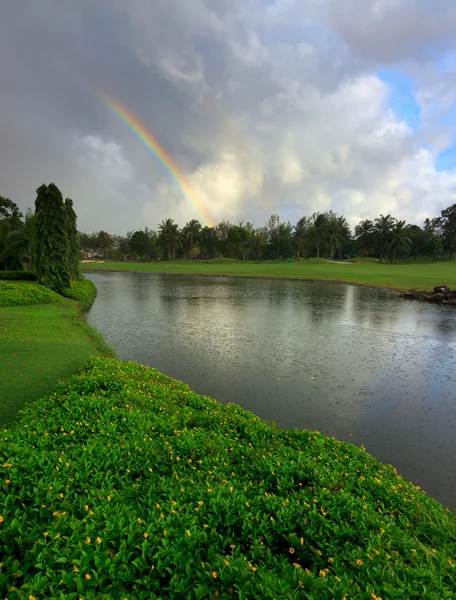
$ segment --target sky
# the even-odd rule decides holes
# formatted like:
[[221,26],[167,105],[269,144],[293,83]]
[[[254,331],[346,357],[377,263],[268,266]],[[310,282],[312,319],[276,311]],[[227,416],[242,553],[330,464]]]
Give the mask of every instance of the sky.
[[[43,183],[56,182],[65,197],[73,198],[80,231],[105,230],[116,235],[147,226],[154,230],[167,216],[183,226],[192,217],[211,225],[225,220],[263,225],[273,212],[294,224],[302,216],[331,209],[345,216],[351,225],[383,213],[418,224],[456,202],[456,5],[453,0],[216,0],[77,0],[25,0],[1,3],[0,32],[0,194],[12,199],[24,210],[35,205],[36,189]],[[188,192],[102,99],[101,94],[113,98],[137,118],[172,159],[185,180]]]

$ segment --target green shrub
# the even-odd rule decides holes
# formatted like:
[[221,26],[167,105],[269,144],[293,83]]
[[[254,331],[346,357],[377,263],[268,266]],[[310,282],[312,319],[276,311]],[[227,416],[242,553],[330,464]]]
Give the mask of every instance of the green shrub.
[[66,297],[79,301],[80,305],[82,311],[87,311],[92,306],[97,294],[97,290],[94,283],[86,279],[81,279],[79,280],[71,281],[70,288],[65,288],[62,293]]
[[30,282],[25,283],[15,282],[0,281],[0,307],[42,304],[48,304],[61,301],[61,296],[50,290],[40,285]]
[[36,277],[33,273],[26,271],[0,271],[0,280],[7,280],[11,281],[11,280],[15,281],[19,280],[26,281],[36,281]]
[[3,433],[0,444],[2,502],[0,530],[0,590],[10,598],[56,598],[201,599],[224,598],[299,599],[454,599],[456,539],[456,519],[451,513],[400,477],[392,466],[381,464],[361,449],[311,431],[279,430],[233,404],[224,405],[192,392],[189,387],[139,364],[92,358],[82,372],[58,386],[54,394],[31,405],[12,429]]

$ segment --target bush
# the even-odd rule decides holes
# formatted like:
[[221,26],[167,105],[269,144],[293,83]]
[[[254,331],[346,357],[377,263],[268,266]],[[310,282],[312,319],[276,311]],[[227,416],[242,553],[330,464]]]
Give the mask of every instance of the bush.
[[47,304],[61,301],[61,296],[50,290],[40,285],[33,283],[27,283],[0,281],[0,307],[5,307],[25,305]]
[[0,280],[9,280],[15,281],[19,280],[26,281],[36,281],[36,277],[33,273],[26,271],[0,271]]
[[11,598],[117,598],[142,599],[281,598],[356,599],[452,598],[455,587],[456,517],[400,477],[392,466],[381,464],[361,449],[311,431],[279,430],[233,404],[222,405],[149,368],[134,363],[98,358],[90,360],[82,372],[58,386],[54,394],[28,407],[17,424],[1,435],[0,460],[3,465],[0,535],[1,556],[0,587]]
[[86,279],[79,279],[81,280],[71,281],[69,288],[65,288],[61,294],[67,297],[79,301],[82,312],[90,309],[94,302],[97,294],[97,290],[94,283]]

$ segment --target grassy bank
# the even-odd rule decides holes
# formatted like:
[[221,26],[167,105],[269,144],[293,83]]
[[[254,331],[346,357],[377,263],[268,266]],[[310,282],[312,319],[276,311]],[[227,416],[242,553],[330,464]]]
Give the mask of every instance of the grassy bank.
[[[0,309],[0,424],[2,425],[14,418],[18,410],[22,409],[25,403],[33,401],[50,393],[58,381],[74,374],[91,355],[111,353],[95,329],[86,324],[76,302],[56,296],[58,301],[50,304],[27,306],[13,306]],[[28,286],[37,290],[35,294],[54,294],[35,284],[10,283],[14,286]]]
[[456,261],[432,263],[419,263],[409,262],[402,264],[379,263],[378,261],[365,260],[358,263],[338,264],[318,259],[311,259],[288,263],[232,263],[211,261],[207,263],[189,260],[147,263],[139,262],[121,262],[109,261],[97,263],[82,263],[81,267],[83,271],[102,270],[132,271],[191,275],[189,274],[255,277],[285,278],[309,280],[342,281],[378,287],[388,287],[388,280],[392,289],[403,290],[414,288],[418,290],[431,289],[437,285],[445,283],[452,289],[456,288]]
[[193,393],[189,387],[139,364],[92,358],[83,371],[58,387],[55,392],[26,409],[20,422],[3,434],[0,444],[2,482],[0,590],[11,600],[18,598],[119,598],[138,599],[161,598],[213,598],[400,599],[453,599],[456,586],[456,518],[443,507],[362,450],[311,431],[279,430],[234,405],[224,405]]

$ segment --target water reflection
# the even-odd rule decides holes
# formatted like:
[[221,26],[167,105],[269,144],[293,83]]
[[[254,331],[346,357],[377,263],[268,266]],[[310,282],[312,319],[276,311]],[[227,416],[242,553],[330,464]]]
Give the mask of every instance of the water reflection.
[[267,420],[285,427],[311,427],[357,444],[363,443],[380,460],[394,464],[406,478],[411,479],[450,507],[455,508],[456,406],[456,313],[442,307],[404,301],[392,292],[342,285],[304,284],[300,282],[168,276],[134,273],[94,273],[89,276],[98,286],[98,297],[88,317],[117,351],[120,358],[143,362],[188,383],[198,392],[210,395],[223,402],[236,402]]

